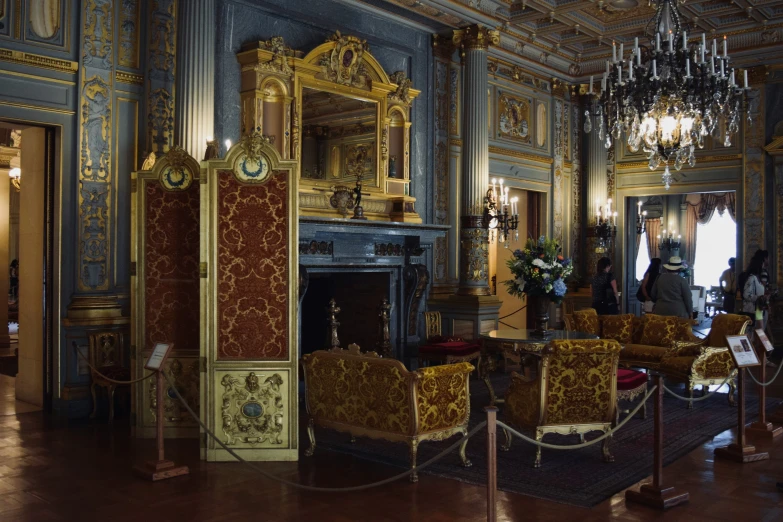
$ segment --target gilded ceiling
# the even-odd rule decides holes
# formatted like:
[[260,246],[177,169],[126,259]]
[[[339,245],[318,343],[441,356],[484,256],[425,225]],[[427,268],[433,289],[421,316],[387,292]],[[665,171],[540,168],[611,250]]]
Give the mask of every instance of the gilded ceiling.
[[[453,28],[478,23],[501,30],[501,47],[507,51],[528,58],[554,71],[560,71],[574,78],[602,70],[604,60],[610,56],[612,42],[632,44],[635,36],[642,36],[655,9],[645,0],[360,0],[366,3],[398,13],[407,12],[419,22],[435,28]],[[783,60],[783,0],[686,0],[680,3],[680,9],[694,38],[703,31],[713,38],[728,37],[730,51],[738,67],[773,63]]]

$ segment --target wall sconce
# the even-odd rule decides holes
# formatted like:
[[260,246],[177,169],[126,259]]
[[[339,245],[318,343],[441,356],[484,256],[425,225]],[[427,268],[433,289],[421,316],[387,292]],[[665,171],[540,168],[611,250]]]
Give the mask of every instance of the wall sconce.
[[509,187],[504,185],[504,180],[500,178],[499,183],[500,195],[498,200],[497,187],[497,180],[492,178],[491,185],[488,189],[485,197],[484,220],[484,226],[488,228],[490,232],[490,242],[496,230],[499,232],[499,241],[504,242],[506,249],[509,246],[510,232],[514,232],[515,241],[519,240],[518,226],[519,222],[518,209],[518,197],[509,198]]
[[616,224],[617,212],[612,212],[611,208],[612,202],[611,197],[603,207],[603,215],[602,212],[602,207],[599,200],[596,201],[597,208],[596,213],[595,235],[599,240],[599,245],[596,249],[596,253],[605,253],[611,246],[614,237],[616,237]]
[[18,193],[21,189],[21,168],[15,167],[9,171],[9,177],[13,185]]
[[636,231],[637,235],[641,235],[646,232],[646,221],[647,211],[642,211],[642,206],[643,204],[640,200],[638,203],[638,209],[636,223]]

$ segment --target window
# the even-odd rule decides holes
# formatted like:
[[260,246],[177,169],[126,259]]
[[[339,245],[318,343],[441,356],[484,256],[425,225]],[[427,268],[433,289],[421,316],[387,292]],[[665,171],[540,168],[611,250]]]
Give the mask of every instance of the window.
[[736,256],[736,224],[727,210],[722,217],[716,210],[711,219],[706,225],[698,224],[697,229],[695,256],[693,271],[695,285],[703,286],[708,289],[712,286],[718,286],[721,273],[728,268],[728,259]]
[[647,243],[647,232],[645,231],[641,234],[641,239],[639,245],[639,249],[636,260],[636,265],[635,274],[636,280],[640,282],[644,279],[644,275],[650,263],[650,258]]

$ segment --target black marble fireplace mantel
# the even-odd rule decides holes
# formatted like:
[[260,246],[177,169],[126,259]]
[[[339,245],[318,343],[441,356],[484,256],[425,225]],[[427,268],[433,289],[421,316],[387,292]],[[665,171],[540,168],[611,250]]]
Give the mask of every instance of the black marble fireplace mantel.
[[[345,280],[342,274],[356,274],[356,285],[373,279],[363,279],[360,274],[381,273],[388,275],[374,293],[380,299],[387,297],[392,307],[390,317],[391,343],[394,356],[404,360],[419,339],[419,323],[420,309],[426,294],[433,261],[433,246],[436,239],[445,237],[450,226],[310,217],[300,217],[299,222],[299,258],[302,301],[306,301],[309,276],[321,278],[329,274],[340,274],[342,285]],[[342,344],[352,343],[350,333],[359,319],[347,315],[339,318]],[[379,303],[367,301],[361,304],[374,311]],[[368,300],[366,292],[357,292],[357,298]],[[319,296],[319,310],[324,296]],[[349,299],[343,291],[343,300]]]

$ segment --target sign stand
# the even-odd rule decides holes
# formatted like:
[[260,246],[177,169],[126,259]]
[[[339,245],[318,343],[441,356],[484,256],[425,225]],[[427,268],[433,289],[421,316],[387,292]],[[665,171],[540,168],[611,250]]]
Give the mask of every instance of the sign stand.
[[163,373],[164,369],[164,363],[173,345],[158,343],[155,347],[146,364],[145,369],[156,371],[156,434],[157,460],[150,460],[141,465],[135,466],[134,471],[143,478],[153,481],[157,481],[188,474],[189,474],[189,466],[178,466],[172,461],[165,459],[164,450],[164,398],[165,378]]
[[654,419],[654,447],[653,482],[641,485],[638,492],[630,489],[626,491],[626,502],[632,502],[663,510],[685,503],[689,502],[689,492],[677,492],[673,486],[663,486],[663,391],[663,380],[660,374],[655,374],[656,385]]
[[[758,386],[759,390],[759,421],[746,425],[746,433],[750,436],[759,438],[763,440],[773,440],[783,434],[783,427],[773,425],[773,423],[767,421],[766,412],[766,386]],[[772,346],[762,330],[757,330],[755,336],[761,343],[761,347],[756,346],[761,364],[759,378],[760,382],[766,382],[766,369],[767,353]]]
[[714,454],[718,457],[727,459],[742,463],[747,463],[769,459],[769,453],[765,452],[757,452],[755,446],[746,444],[745,421],[745,407],[744,386],[745,368],[741,366],[738,370],[738,416],[737,441],[727,446],[715,449]]

